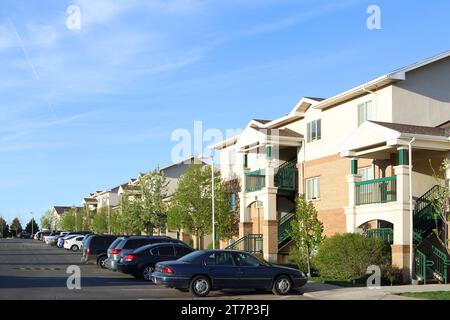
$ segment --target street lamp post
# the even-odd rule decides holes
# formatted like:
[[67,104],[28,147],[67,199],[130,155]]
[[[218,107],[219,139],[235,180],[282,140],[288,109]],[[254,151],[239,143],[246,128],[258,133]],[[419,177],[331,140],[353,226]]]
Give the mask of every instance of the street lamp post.
[[210,159],[211,161],[211,169],[212,189],[212,226],[213,250],[215,250],[216,246],[216,238],[215,233],[216,235],[215,220],[215,184],[214,155],[212,154],[211,156],[205,157],[200,158],[203,159]]

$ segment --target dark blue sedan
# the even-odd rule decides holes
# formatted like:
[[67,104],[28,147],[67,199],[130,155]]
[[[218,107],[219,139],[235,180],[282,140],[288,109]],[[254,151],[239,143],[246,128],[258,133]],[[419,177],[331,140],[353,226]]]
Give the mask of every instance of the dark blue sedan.
[[272,290],[275,295],[287,295],[292,289],[301,287],[306,284],[307,279],[304,273],[295,269],[270,264],[257,258],[246,252],[226,250],[204,250],[202,251],[196,251],[183,257],[176,261],[159,262],[156,266],[155,271],[152,275],[152,281],[156,284],[160,284],[177,289],[181,291],[189,291],[196,296],[203,297],[208,295],[211,290],[234,289]]

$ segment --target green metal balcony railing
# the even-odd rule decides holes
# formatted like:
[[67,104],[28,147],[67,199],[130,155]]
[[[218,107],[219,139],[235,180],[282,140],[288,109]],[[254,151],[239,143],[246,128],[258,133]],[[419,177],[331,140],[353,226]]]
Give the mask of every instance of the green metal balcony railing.
[[251,192],[258,191],[264,188],[265,186],[265,175],[261,173],[261,170],[245,173],[246,185],[245,191],[247,192]]
[[416,254],[415,258],[416,266],[415,271],[416,269],[416,276],[421,279],[422,279],[424,284],[428,283],[427,282],[427,268],[434,266],[434,262],[427,259],[427,257],[424,253],[419,250],[416,250]]
[[446,285],[448,282],[448,268],[450,265],[450,261],[448,258],[447,254],[440,250],[436,247],[432,245],[432,249],[434,257],[434,271],[440,275],[443,279]]
[[355,186],[356,188],[356,205],[374,204],[381,203],[393,202],[397,200],[396,187],[396,175],[391,177],[382,178],[378,179],[356,182]]
[[238,250],[247,252],[252,253],[262,253],[263,251],[263,235],[261,234],[249,234],[241,238],[226,248],[226,249],[233,250]]
[[393,229],[389,228],[380,228],[376,229],[367,229],[365,233],[366,237],[373,238],[379,238],[391,244],[393,243]]
[[295,191],[297,184],[296,165],[297,161],[298,160],[294,159],[286,162],[279,167],[275,175],[275,186],[283,190]]
[[278,244],[279,248],[280,248],[289,242],[290,238],[289,232],[292,228],[292,224],[291,222],[296,219],[297,219],[297,214],[295,210],[294,211],[287,213],[279,220],[278,231]]

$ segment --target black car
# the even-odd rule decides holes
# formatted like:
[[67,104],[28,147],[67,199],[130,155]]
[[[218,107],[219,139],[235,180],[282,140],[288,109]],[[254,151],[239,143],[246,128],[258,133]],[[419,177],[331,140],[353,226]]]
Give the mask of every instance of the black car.
[[92,235],[87,237],[83,243],[83,253],[81,261],[85,263],[94,263],[101,267],[101,268],[105,268],[104,263],[107,257],[107,250],[110,245],[118,236],[106,235]]
[[301,287],[306,284],[307,279],[304,273],[296,269],[279,266],[260,260],[246,252],[227,250],[206,250],[202,251],[196,251],[181,258],[176,261],[161,262],[156,265],[156,270],[152,275],[152,281],[157,284],[161,284],[184,291],[188,290],[193,294],[200,297],[207,296],[211,290],[234,289],[245,289],[270,290],[277,295],[287,295],[292,289]]
[[121,257],[117,264],[118,271],[131,275],[137,278],[141,278],[147,281],[151,281],[151,276],[154,271],[156,263],[164,261],[175,260],[193,252],[195,250],[184,244],[162,243],[152,244],[141,247]]
[[113,271],[117,271],[117,262],[127,254],[141,247],[152,244],[161,243],[177,243],[182,244],[188,246],[185,243],[177,239],[165,236],[132,236],[128,237],[124,237],[119,243],[116,243],[114,248],[110,252],[109,257],[106,261],[106,267]]
[[32,235],[29,233],[25,231],[23,231],[17,234],[18,239],[19,238],[24,239],[30,239]]

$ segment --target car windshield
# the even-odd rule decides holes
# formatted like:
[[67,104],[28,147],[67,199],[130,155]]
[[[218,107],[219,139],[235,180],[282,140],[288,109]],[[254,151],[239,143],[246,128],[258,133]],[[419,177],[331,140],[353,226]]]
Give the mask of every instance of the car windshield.
[[204,252],[202,251],[195,251],[191,253],[182,257],[183,258],[178,259],[178,261],[187,262],[193,262],[197,260],[199,258],[204,255]]

